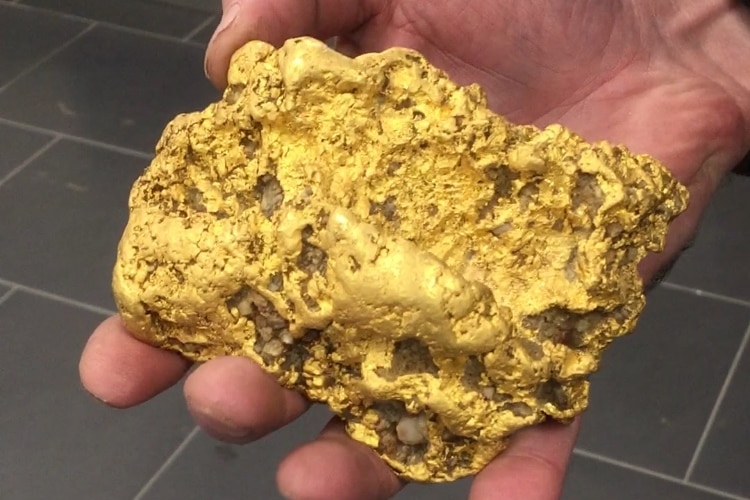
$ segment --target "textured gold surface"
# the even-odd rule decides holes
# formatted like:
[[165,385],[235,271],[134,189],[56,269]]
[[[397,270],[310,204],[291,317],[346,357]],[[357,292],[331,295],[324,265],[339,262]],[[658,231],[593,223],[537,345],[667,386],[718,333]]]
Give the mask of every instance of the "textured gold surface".
[[600,352],[610,341],[632,329],[645,301],[635,265],[647,252],[661,249],[668,222],[687,205],[687,193],[657,161],[607,144],[590,145],[562,127],[514,126],[489,111],[479,87],[458,88],[416,53],[400,49],[349,59],[308,38],[289,41],[278,51],[261,42],[252,42],[235,54],[223,100],[198,113],[177,116],[166,128],[153,162],[131,190],[130,219],[121,242],[114,277],[115,296],[127,327],[144,340],[201,361],[222,355],[250,356],[285,384],[327,404],[346,420],[349,434],[375,449],[403,478],[441,482],[477,472],[505,446],[510,433],[551,417],[565,421],[587,407],[588,375],[598,367]]

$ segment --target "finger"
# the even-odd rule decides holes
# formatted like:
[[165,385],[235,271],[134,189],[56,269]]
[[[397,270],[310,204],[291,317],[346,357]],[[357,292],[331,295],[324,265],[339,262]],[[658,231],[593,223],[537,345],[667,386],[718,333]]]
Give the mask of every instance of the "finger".
[[471,486],[470,500],[484,500],[498,498],[506,500],[555,500],[559,498],[569,458],[572,452],[578,431],[579,423],[577,418],[571,425],[565,425],[554,423],[547,423],[521,431],[511,439],[511,445],[480,472]]
[[285,498],[292,500],[366,500],[387,499],[396,494],[404,485],[384,462],[368,447],[349,438],[340,420],[332,419],[316,440],[297,449],[284,459],[278,470],[277,481],[279,490]]
[[140,404],[173,385],[181,378],[190,366],[189,362],[177,354],[150,346],[137,340],[128,333],[117,315],[109,318],[99,325],[89,339],[83,351],[79,364],[80,378],[85,389],[97,398],[113,407],[124,408]]
[[310,404],[301,394],[281,387],[272,376],[266,373],[255,363],[249,359],[236,357],[224,357],[212,360],[199,367],[187,378],[184,390],[190,412],[202,428],[210,435],[220,440],[237,443],[250,442],[287,424],[303,413]]
[[670,226],[663,251],[656,253],[650,253],[638,264],[638,271],[643,280],[645,289],[649,290],[663,280],[679,259],[682,253],[690,244],[694,240],[699,219],[701,214],[697,212],[703,209],[698,205],[691,204],[685,213],[681,214]]
[[205,63],[206,74],[217,87],[222,88],[226,87],[226,75],[230,59],[233,53],[244,44],[252,40],[263,40],[279,47],[286,39],[305,35],[325,39],[341,33],[347,33],[355,30],[374,14],[378,0],[223,0],[224,15],[207,47]]

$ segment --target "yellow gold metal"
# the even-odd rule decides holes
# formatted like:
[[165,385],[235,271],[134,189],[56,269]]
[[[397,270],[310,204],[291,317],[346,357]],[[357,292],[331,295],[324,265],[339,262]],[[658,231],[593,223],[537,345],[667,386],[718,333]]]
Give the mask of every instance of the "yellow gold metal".
[[607,143],[589,144],[558,124],[542,129],[512,124],[488,110],[484,94],[478,86],[458,87],[416,52],[398,48],[349,59],[313,39],[292,39],[278,50],[262,42],[250,42],[234,55],[223,99],[200,112],[177,116],[166,128],[153,161],[131,190],[129,222],[121,241],[112,285],[125,325],[142,340],[200,361],[223,355],[249,356],[284,384],[330,406],[345,422],[349,435],[373,448],[404,479],[444,482],[477,472],[504,448],[513,432],[550,418],[566,422],[587,407],[589,374],[598,368],[601,350],[617,337],[631,331],[645,302],[636,266],[647,252],[662,249],[668,223],[687,206],[687,193],[656,160]]

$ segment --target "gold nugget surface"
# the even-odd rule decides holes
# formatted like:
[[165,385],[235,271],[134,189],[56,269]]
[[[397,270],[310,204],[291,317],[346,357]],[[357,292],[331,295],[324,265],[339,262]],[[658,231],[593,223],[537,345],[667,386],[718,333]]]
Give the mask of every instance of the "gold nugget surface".
[[645,301],[635,266],[647,252],[661,249],[669,221],[687,206],[687,193],[656,160],[604,143],[591,145],[559,125],[542,129],[513,125],[490,111],[478,86],[459,87],[415,52],[399,49],[349,59],[311,38],[289,40],[281,49],[253,41],[235,54],[223,99],[200,112],[178,116],[166,128],[152,163],[132,189],[129,222],[120,243],[113,288],[125,324],[139,338],[199,361],[226,354],[253,358],[282,383],[326,404],[345,420],[349,435],[373,448],[401,477],[421,481],[447,481],[477,472],[504,448],[512,432],[550,418],[565,421],[586,409],[589,374],[597,369],[603,347],[632,329]]

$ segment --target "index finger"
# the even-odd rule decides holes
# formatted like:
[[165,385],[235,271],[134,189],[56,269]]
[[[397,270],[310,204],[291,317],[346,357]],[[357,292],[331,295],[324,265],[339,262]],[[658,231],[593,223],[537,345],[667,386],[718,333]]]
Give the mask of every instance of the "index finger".
[[223,0],[224,15],[211,40],[207,49],[205,63],[205,73],[218,88],[224,88],[226,84],[226,75],[232,54],[243,45],[252,40],[261,40],[278,46],[289,38],[306,35],[323,39],[353,31],[374,15],[378,2],[370,0]]
[[139,341],[127,332],[118,316],[112,316],[99,325],[89,339],[83,351],[79,364],[79,370],[81,381],[85,389],[98,399],[113,407],[125,408],[137,405],[151,398],[178,382],[190,366],[190,362],[176,353],[156,348]]

